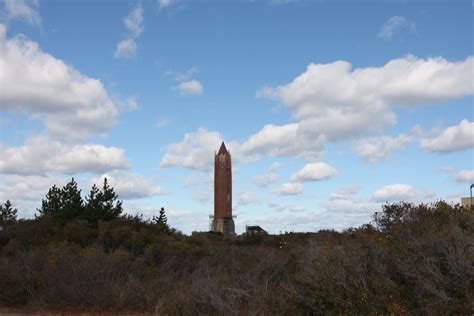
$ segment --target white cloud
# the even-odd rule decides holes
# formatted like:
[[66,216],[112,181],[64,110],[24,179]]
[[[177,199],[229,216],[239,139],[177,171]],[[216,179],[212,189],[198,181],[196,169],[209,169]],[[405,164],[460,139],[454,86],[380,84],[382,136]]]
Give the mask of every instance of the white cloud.
[[237,197],[239,205],[257,204],[260,203],[260,200],[257,195],[253,192],[239,192],[237,195]]
[[401,134],[396,137],[386,136],[368,137],[370,138],[360,139],[353,142],[352,147],[356,153],[359,158],[365,162],[373,164],[381,160],[385,160],[393,151],[397,150],[401,150],[405,149],[406,144],[412,140],[412,137],[407,135]]
[[[174,143],[166,146],[166,152],[160,162],[160,167],[166,167],[177,166],[196,170],[207,171],[213,169],[214,159],[214,153],[218,150],[223,138],[218,132],[208,130],[204,128],[200,128],[196,131],[185,134],[182,141],[178,143]],[[243,155],[241,149],[241,145],[234,141],[224,143],[232,156],[233,163],[237,163],[243,161],[254,161],[255,157],[251,155]]]
[[277,157],[282,156],[293,156],[310,160],[318,159],[321,155],[326,140],[324,136],[311,135],[302,131],[299,123],[293,123],[280,126],[271,124],[263,127],[260,131],[255,134],[250,136],[242,145],[242,151],[246,153],[257,155],[262,154],[266,154]]
[[130,39],[125,39],[121,41],[117,44],[116,50],[114,56],[118,59],[128,59],[133,58],[136,54],[137,47],[134,39],[128,38]]
[[54,173],[66,173],[70,174],[80,172],[89,172],[98,173],[116,169],[127,169],[131,163],[125,158],[123,149],[94,144],[65,144],[41,135],[27,139],[24,145],[17,147],[8,147],[4,145],[0,145],[0,172],[10,174],[20,174],[24,175]]
[[284,203],[270,202],[268,205],[269,207],[274,209],[275,211],[279,212],[288,210],[292,212],[301,212],[305,211],[305,207],[301,205],[292,205]]
[[410,202],[418,202],[427,201],[433,198],[434,194],[413,186],[405,184],[393,184],[391,185],[387,185],[381,188],[374,192],[372,199],[377,202],[395,202],[399,201]]
[[458,125],[449,127],[443,131],[440,135],[436,137],[431,139],[425,138],[421,140],[420,144],[423,149],[429,151],[441,153],[446,153],[463,150],[471,148],[474,148],[474,123],[464,119]]
[[338,200],[344,200],[348,199],[360,191],[360,187],[356,186],[348,186],[350,187],[346,187],[342,188],[335,192],[331,193],[330,198],[331,201]]
[[141,35],[141,34],[144,30],[143,21],[143,9],[141,5],[141,3],[138,3],[136,7],[130,12],[128,16],[124,18],[124,23],[126,27],[131,33],[135,38],[136,38]]
[[71,139],[83,139],[94,133],[104,132],[115,124],[118,110],[100,81],[83,75],[73,68],[62,61],[42,51],[36,43],[21,35],[7,40],[5,26],[0,24],[0,82],[2,82],[2,93],[0,93],[0,109],[11,113],[27,115],[31,118],[44,121],[47,131],[54,136]]
[[0,184],[0,203],[8,199],[14,201],[33,201],[37,202],[41,200],[50,188],[54,185],[60,186],[65,184],[66,181],[64,181],[55,177],[31,176],[9,175],[4,175]]
[[114,189],[114,190],[118,195],[120,199],[135,199],[146,198],[164,194],[168,192],[151,181],[139,174],[126,171],[112,171],[101,176],[100,178],[93,181],[99,188],[101,187],[105,178],[107,178],[108,182]]
[[460,170],[456,178],[456,181],[461,182],[474,183],[474,170]]
[[304,189],[304,188],[303,184],[299,183],[284,183],[279,187],[275,189],[272,190],[273,193],[279,195],[298,195],[302,193]]
[[310,64],[305,71],[289,84],[275,87],[265,87],[257,92],[257,96],[270,98],[283,103],[300,122],[293,125],[293,129],[297,128],[300,135],[305,135],[310,139],[324,136],[331,141],[345,139],[375,131],[379,131],[396,123],[396,117],[391,108],[398,106],[414,106],[449,100],[472,94],[474,90],[474,82],[472,78],[472,67],[474,67],[474,57],[470,56],[461,62],[450,62],[442,58],[421,59],[414,56],[407,57],[392,60],[383,66],[352,69],[351,64],[345,61],[338,61],[327,64]]
[[283,164],[279,162],[276,162],[272,163],[268,169],[269,172],[273,172],[278,170],[279,169],[283,166]]
[[197,80],[193,79],[194,80],[185,81],[180,83],[175,87],[178,91],[180,95],[202,95],[203,93],[203,88],[201,83]]
[[194,76],[199,73],[199,69],[195,66],[194,66],[182,73],[179,73],[171,71],[170,71],[165,74],[169,74],[174,75],[175,80],[179,82],[182,82],[191,80],[193,76]]
[[326,180],[338,174],[338,172],[336,169],[325,163],[320,162],[318,163],[314,163],[306,164],[303,169],[291,175],[291,179],[294,181],[304,182],[307,181],[317,181]]
[[115,58],[120,59],[128,59],[133,58],[136,54],[137,48],[136,39],[141,35],[144,30],[143,21],[143,8],[140,2],[124,19],[124,24],[127,29],[130,33],[130,36],[129,36],[118,43],[114,54]]
[[305,207],[301,205],[292,205],[294,206],[290,206],[289,209],[292,212],[301,212],[305,211]]
[[174,79],[179,83],[172,88],[177,91],[181,96],[190,95],[202,95],[204,90],[203,86],[199,80],[193,79],[193,75],[194,76],[199,73],[198,68],[194,66],[189,69],[183,73],[179,73],[171,71],[166,72],[165,74],[174,76]]
[[158,0],[159,6],[159,8],[160,10],[171,6],[172,5],[177,1],[175,0]]
[[25,21],[33,25],[41,25],[41,19],[40,15],[38,11],[38,0],[3,0],[4,4],[6,16],[6,20],[20,19]]
[[214,153],[218,148],[222,140],[221,135],[217,132],[208,131],[204,128],[200,128],[195,132],[185,134],[182,142],[171,144],[166,147],[166,152],[160,162],[160,166],[163,167],[178,166],[191,169],[202,170],[209,170],[213,167]]
[[[255,135],[252,135],[247,141],[242,144],[235,141],[225,142],[232,155],[233,162],[249,162],[257,160],[261,154],[268,154],[274,156],[289,156],[296,155],[297,157],[316,158],[320,156],[320,147],[323,146],[324,140],[299,138],[292,126],[278,127],[267,125],[264,129]],[[200,128],[196,131],[185,134],[182,142],[171,144],[165,147],[166,151],[160,163],[161,167],[178,166],[192,169],[203,170],[209,170],[212,166],[214,157],[213,154],[218,148],[223,139],[219,132],[212,131],[208,131],[204,128]],[[262,185],[267,180],[272,181],[276,178],[273,174],[266,179],[262,179]]]
[[[238,152],[241,158],[249,156],[253,161],[262,155],[295,157],[311,161],[319,160],[327,141],[338,141],[352,138],[372,132],[379,131],[396,122],[396,117],[391,108],[399,106],[413,106],[448,100],[472,94],[474,90],[474,83],[471,79],[471,70],[474,65],[474,57],[470,56],[461,62],[450,62],[442,58],[419,59],[413,56],[392,60],[380,68],[372,67],[353,69],[349,63],[342,61],[326,64],[310,64],[306,71],[287,85],[263,88],[257,92],[257,96],[269,97],[283,103],[299,122],[282,125],[267,124],[259,131],[252,135],[243,143],[234,143],[234,154]],[[168,151],[160,163],[164,166],[176,164],[197,169],[210,164],[212,157],[196,160],[189,150],[181,152],[178,162],[169,161],[174,155]],[[367,152],[363,154],[369,161],[386,157],[390,151],[401,147],[400,143],[405,143],[406,137],[402,136],[397,140],[393,140],[389,146],[375,145],[382,149],[382,153],[378,154]],[[188,138],[197,136],[201,133],[188,133]],[[166,148],[175,150],[178,144],[172,144]],[[205,154],[215,151],[214,143],[212,149],[208,148]]]
[[52,186],[55,185],[61,187],[67,183],[70,179],[70,178],[66,180],[62,178],[54,176],[34,176],[12,175],[2,175],[0,178],[0,203],[10,199],[14,207],[18,209],[18,218],[33,218],[37,208],[41,206],[41,200]]
[[354,193],[349,193],[344,197],[340,196],[336,199],[332,199],[329,201],[321,204],[325,211],[317,214],[313,220],[316,225],[315,229],[334,229],[340,231],[352,227],[356,227],[366,223],[369,223],[374,212],[378,211],[380,208],[380,203],[369,201],[365,198],[354,196]]
[[416,25],[414,22],[410,21],[403,17],[399,16],[392,16],[386,21],[382,27],[382,28],[378,33],[378,37],[386,40],[392,38],[397,32],[401,32],[402,30],[407,29],[405,30],[415,31],[416,27]]
[[274,162],[268,169],[266,173],[262,175],[254,177],[254,182],[257,186],[262,187],[266,187],[273,183],[275,183],[278,179],[278,174],[275,172],[280,168],[281,168],[282,164],[278,162]]

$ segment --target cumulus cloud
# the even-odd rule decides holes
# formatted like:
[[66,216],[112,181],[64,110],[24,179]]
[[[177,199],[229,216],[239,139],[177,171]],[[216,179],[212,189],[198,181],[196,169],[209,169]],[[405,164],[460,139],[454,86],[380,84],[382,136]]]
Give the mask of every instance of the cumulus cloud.
[[246,153],[250,153],[255,155],[266,154],[276,157],[285,156],[294,156],[300,158],[311,160],[318,159],[322,153],[326,139],[323,135],[312,135],[302,130],[299,123],[293,123],[279,126],[271,124],[265,126],[258,132],[250,136],[242,145],[242,151]]
[[84,139],[94,133],[104,132],[115,124],[118,112],[116,106],[105,89],[101,81],[87,77],[62,61],[42,51],[36,43],[21,35],[7,40],[5,26],[0,24],[0,82],[2,82],[2,93],[0,93],[0,109],[11,113],[27,115],[31,118],[42,120],[50,134],[58,137],[72,139]]
[[151,197],[168,193],[167,191],[157,185],[152,181],[139,174],[126,171],[113,171],[102,175],[99,179],[92,181],[100,188],[105,178],[107,178],[108,182],[114,189],[114,190],[118,195],[120,199],[138,199]]
[[6,175],[4,175],[0,184],[0,202],[4,201],[8,199],[15,202],[20,201],[40,201],[44,196],[48,190],[50,188],[54,185],[61,186],[67,182],[56,177],[36,176]]
[[420,59],[414,56],[407,57],[392,60],[383,66],[352,69],[351,64],[345,61],[338,61],[327,64],[310,64],[305,71],[290,83],[282,86],[261,88],[256,96],[270,98],[280,102],[288,108],[294,117],[300,121],[297,127],[300,134],[315,138],[325,135],[329,141],[341,140],[379,130],[396,123],[396,117],[391,108],[399,106],[414,106],[449,100],[472,94],[474,90],[474,83],[471,79],[474,57],[470,56],[461,62],[451,62],[441,58]]
[[304,182],[309,181],[317,181],[326,180],[338,174],[338,172],[336,169],[325,163],[320,162],[318,163],[314,163],[306,164],[303,169],[295,173],[290,177],[294,181]]
[[398,137],[384,136],[371,137],[357,140],[353,142],[352,147],[355,152],[360,159],[365,162],[373,164],[378,161],[387,159],[390,154],[394,151],[399,150],[404,150],[407,144],[413,139],[411,136],[400,134]]
[[182,142],[171,144],[166,147],[166,152],[160,162],[160,166],[163,167],[178,166],[191,169],[202,170],[210,170],[213,166],[214,153],[222,141],[221,135],[217,132],[212,132],[200,127],[196,132],[187,133],[185,134]]
[[193,79],[193,80],[186,81],[179,83],[176,87],[176,88],[180,95],[202,95],[203,93],[203,87],[201,83],[197,80]]
[[420,202],[428,200],[433,198],[434,194],[426,191],[422,189],[414,187],[410,185],[404,184],[394,184],[390,185],[387,185],[379,189],[373,193],[372,199],[377,202],[395,202],[399,201],[410,202]]
[[456,181],[464,183],[474,183],[474,170],[460,170],[456,178]]
[[120,59],[128,59],[133,58],[136,54],[137,48],[136,39],[142,34],[144,30],[143,21],[143,8],[140,2],[136,7],[125,17],[123,21],[126,28],[129,32],[129,36],[118,43],[114,54],[115,58]]
[[279,195],[298,195],[302,193],[304,189],[304,188],[303,184],[299,183],[284,183],[279,187],[272,190],[273,193]]
[[[268,125],[260,132],[248,138],[245,142],[241,143],[234,141],[226,142],[226,145],[230,151],[234,162],[251,162],[257,160],[263,155],[267,154],[273,156],[296,156],[302,158],[316,158],[320,156],[324,140],[318,139],[307,139],[304,137],[299,137],[292,126],[286,126],[281,129],[279,126]],[[164,167],[175,166],[179,166],[192,169],[203,170],[207,170],[212,167],[213,159],[213,155],[222,141],[222,136],[217,131],[209,131],[204,128],[200,128],[196,131],[185,134],[181,142],[171,144],[165,147],[166,152],[160,162],[160,166]],[[272,170],[266,180],[262,179],[262,185],[267,179],[271,182],[277,179]]]
[[[262,155],[294,157],[312,161],[320,159],[327,141],[332,142],[349,139],[382,130],[388,126],[395,124],[396,118],[393,108],[424,105],[453,99],[472,94],[474,90],[474,83],[471,79],[471,70],[474,65],[474,57],[470,56],[463,61],[451,62],[441,58],[420,59],[414,56],[392,60],[383,66],[353,69],[349,62],[339,61],[327,64],[310,64],[304,72],[288,84],[275,87],[265,87],[257,92],[257,96],[270,98],[280,102],[287,107],[298,122],[281,125],[268,124],[241,143],[234,142],[234,154],[238,152],[242,157],[250,157],[253,161]],[[182,146],[178,143],[167,146],[167,152],[161,162],[162,167],[174,164],[196,169],[211,165],[212,155],[199,160],[195,159],[194,152],[200,152],[198,144]],[[368,139],[368,144],[356,146],[362,158],[370,162],[386,158],[391,151],[402,149],[408,140],[408,136],[400,135],[397,139],[379,138]],[[193,147],[193,152],[183,151],[178,156],[169,150]],[[191,138],[199,138],[202,132],[193,132],[184,137],[191,143]],[[211,147],[202,152],[207,155],[215,150],[214,142]],[[381,153],[375,153],[373,148],[381,149]],[[388,140],[388,144],[381,143]]]
[[8,20],[18,19],[23,20],[33,25],[41,25],[41,19],[40,15],[38,11],[38,0],[4,0],[4,5],[6,17],[7,21]]
[[[165,147],[166,152],[160,162],[160,167],[166,167],[177,166],[196,170],[207,171],[213,169],[214,158],[214,154],[218,149],[223,139],[219,132],[209,131],[204,128],[200,128],[196,131],[185,134],[182,141],[178,143],[173,143]],[[225,143],[232,156],[233,162],[250,161],[254,161],[256,158],[250,155],[243,155],[240,144],[234,141],[230,141]]]
[[131,163],[125,158],[123,149],[95,144],[67,144],[56,141],[41,135],[27,139],[24,145],[17,147],[9,147],[5,145],[0,145],[0,172],[10,174],[19,174],[26,175],[54,173],[66,173],[70,174],[80,172],[91,172],[98,173],[116,169],[127,169]]
[[245,205],[252,204],[256,204],[260,202],[260,200],[257,195],[253,192],[239,192],[237,195],[237,197],[239,205]]
[[416,27],[415,22],[407,20],[405,17],[397,16],[392,16],[385,22],[381,29],[378,33],[378,37],[386,40],[390,39],[397,33],[403,31],[401,30],[406,30],[415,31]]
[[262,187],[266,187],[273,183],[275,183],[278,179],[278,175],[276,172],[282,165],[281,163],[275,162],[270,166],[265,174],[254,177],[254,182],[257,186]]
[[427,138],[422,139],[420,143],[422,148],[428,151],[442,153],[447,153],[474,148],[474,123],[464,119],[457,125],[449,127],[442,132],[436,137],[431,139]]

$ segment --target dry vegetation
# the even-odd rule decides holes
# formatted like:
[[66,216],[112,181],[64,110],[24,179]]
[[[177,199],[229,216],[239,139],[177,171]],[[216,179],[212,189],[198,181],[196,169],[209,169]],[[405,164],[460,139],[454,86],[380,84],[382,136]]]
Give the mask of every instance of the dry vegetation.
[[168,228],[162,221],[146,221],[139,217],[122,216],[92,223],[82,219],[58,220],[51,216],[41,216],[34,220],[9,220],[0,234],[0,306],[43,308],[49,310],[85,309],[90,310],[129,310],[155,313],[192,315],[199,314],[373,314],[470,314],[474,313],[474,211],[438,202],[432,205],[391,204],[375,215],[373,224],[343,232],[323,231],[316,233],[275,235],[231,238],[209,233],[196,233],[189,237]]

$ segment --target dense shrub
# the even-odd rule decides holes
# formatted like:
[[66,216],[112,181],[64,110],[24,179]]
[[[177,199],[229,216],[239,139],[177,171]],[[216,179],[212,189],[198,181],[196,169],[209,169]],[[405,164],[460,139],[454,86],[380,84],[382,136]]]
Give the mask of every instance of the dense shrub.
[[180,314],[184,315],[207,314],[328,314],[474,314],[474,211],[438,202],[432,205],[389,204],[373,217],[375,222],[340,233],[332,231],[229,238],[218,234],[198,233],[187,236],[168,228],[165,216],[149,222],[138,216],[118,216],[107,221],[99,220],[95,226],[86,221],[75,218],[65,222],[42,216],[34,220],[20,220],[8,225],[0,235],[0,306],[26,306],[51,309],[101,309],[145,311],[160,314]]

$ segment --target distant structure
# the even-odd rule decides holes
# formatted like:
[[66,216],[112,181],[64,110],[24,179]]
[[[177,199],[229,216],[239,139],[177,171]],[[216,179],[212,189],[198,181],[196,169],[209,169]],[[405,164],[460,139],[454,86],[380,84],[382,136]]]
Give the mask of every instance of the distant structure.
[[267,233],[264,229],[259,226],[248,226],[247,224],[246,229],[246,235],[267,235]]
[[461,197],[461,206],[468,209],[472,207],[473,205],[471,203],[471,198],[469,197]]
[[214,215],[212,221],[211,230],[215,232],[219,232],[225,235],[235,235],[235,227],[232,214],[232,175],[231,156],[223,141],[219,150],[215,156],[214,183]]

